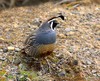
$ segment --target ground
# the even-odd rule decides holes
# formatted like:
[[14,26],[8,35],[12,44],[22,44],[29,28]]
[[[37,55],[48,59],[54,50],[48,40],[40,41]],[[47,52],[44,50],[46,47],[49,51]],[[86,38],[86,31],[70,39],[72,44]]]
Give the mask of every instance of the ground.
[[[26,78],[30,81],[34,80],[34,81],[38,80],[45,81],[55,81],[53,80],[60,81],[100,81],[100,5],[94,4],[85,5],[81,4],[77,6],[73,6],[73,5],[68,6],[67,4],[55,6],[53,2],[44,2],[46,3],[41,3],[36,5],[28,6],[16,7],[8,9],[2,10],[0,12],[0,61],[0,81],[12,81],[18,78],[21,81],[27,81]],[[30,33],[38,28],[38,27],[39,26],[35,25],[35,21],[39,19],[43,22],[52,16],[60,12],[63,13],[66,17],[66,21],[57,20],[60,22],[60,27],[56,29],[57,33],[57,47],[54,51],[53,57],[51,60],[50,56],[48,56],[52,66],[53,65],[54,65],[54,69],[60,70],[54,72],[55,75],[49,73],[49,72],[44,74],[40,71],[28,70],[27,71],[22,69],[25,65],[20,64],[16,66],[13,62],[15,57],[19,52],[20,49],[23,48],[23,43],[27,37]],[[52,59],[56,59],[57,59],[56,63],[55,60],[53,63]],[[57,64],[58,60],[60,64],[62,61],[61,65]],[[59,69],[56,68],[60,65]],[[44,68],[46,68],[45,65]]]

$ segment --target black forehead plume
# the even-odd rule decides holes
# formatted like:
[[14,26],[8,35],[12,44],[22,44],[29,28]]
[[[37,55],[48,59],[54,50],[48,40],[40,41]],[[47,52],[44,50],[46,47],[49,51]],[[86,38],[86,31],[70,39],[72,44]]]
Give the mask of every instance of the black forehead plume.
[[60,12],[59,15],[51,18],[47,20],[50,21],[51,21],[57,18],[62,18],[60,19],[65,20],[64,14],[63,16]]
[[57,16],[59,17],[63,20],[65,20],[64,16],[63,15],[59,15],[61,16]]

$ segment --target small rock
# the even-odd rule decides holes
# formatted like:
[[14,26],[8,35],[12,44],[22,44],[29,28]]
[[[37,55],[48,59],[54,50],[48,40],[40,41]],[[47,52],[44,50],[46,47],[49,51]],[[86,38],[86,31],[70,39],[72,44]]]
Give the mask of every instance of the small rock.
[[2,54],[3,50],[1,48],[0,50],[0,54]]
[[71,13],[76,15],[80,15],[81,14],[77,11],[72,11]]
[[24,64],[20,63],[19,66],[20,69],[24,70],[28,70],[29,69],[27,65],[28,64]]
[[1,61],[5,61],[7,59],[3,57],[1,58],[0,59]]
[[13,62],[13,64],[18,65],[22,62],[21,61],[20,58],[15,58]]
[[43,75],[41,71],[40,70],[37,74],[38,76],[42,76]]
[[52,66],[55,67],[56,67],[56,64],[53,63]]
[[74,35],[76,33],[73,31],[68,32],[66,34],[67,36]]
[[18,52],[20,51],[20,48],[15,48],[15,51]]
[[100,8],[96,7],[95,10],[100,10]]
[[66,28],[65,31],[68,32],[72,31],[72,29],[68,28]]
[[97,76],[100,77],[100,74],[97,73]]
[[7,48],[3,48],[3,52],[5,53],[9,51],[8,50]]
[[87,60],[86,63],[86,64],[91,65],[92,64],[91,61]]
[[73,63],[73,65],[78,65],[78,60],[74,60]]
[[92,70],[92,73],[96,73],[97,71],[96,70]]
[[62,38],[66,38],[67,37],[63,34],[59,34],[58,36]]
[[96,40],[100,41],[100,38],[96,38]]
[[85,68],[88,66],[85,65],[81,65]]
[[47,81],[51,81],[53,80],[49,80]]
[[3,52],[2,48],[1,50],[0,48],[0,52]]
[[65,71],[63,71],[58,74],[60,77],[64,77],[66,75]]
[[63,57],[63,55],[61,54],[57,54],[56,57],[60,59],[64,58]]
[[11,46],[7,47],[8,49],[8,51],[12,51],[16,49],[15,48]]
[[94,74],[92,75],[96,76],[98,75]]
[[35,25],[40,26],[40,25],[42,21],[41,22],[39,18],[35,18],[33,21],[34,26]]

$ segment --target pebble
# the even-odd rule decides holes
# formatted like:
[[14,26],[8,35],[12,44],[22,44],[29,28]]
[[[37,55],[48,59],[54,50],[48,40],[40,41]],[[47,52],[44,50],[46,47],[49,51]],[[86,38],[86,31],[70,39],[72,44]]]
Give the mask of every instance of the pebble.
[[96,40],[100,41],[100,38],[96,38]]
[[100,77],[100,74],[97,73],[97,76]]
[[21,62],[22,61],[18,58],[15,58],[13,62],[15,65],[19,65]]
[[15,51],[18,52],[22,49],[19,48],[15,48]]
[[21,70],[27,70],[27,65],[21,64],[20,62],[19,67]]
[[92,70],[92,73],[96,73],[97,71],[96,70]]
[[39,18],[35,18],[33,21],[34,26],[35,25],[40,26],[40,25],[42,21],[41,22]]
[[73,63],[73,65],[78,65],[78,60],[74,60]]
[[61,54],[57,54],[56,57],[60,59],[64,58],[63,57],[63,55]]
[[49,80],[47,81],[51,81],[53,80]]
[[1,48],[0,50],[0,54],[2,54],[3,50]]
[[0,49],[0,52],[3,52],[3,49]]
[[61,77],[64,77],[66,75],[65,71],[63,71],[57,74]]
[[42,72],[38,72],[37,74],[38,76],[42,76]]
[[88,66],[85,65],[81,65],[85,68]]
[[62,38],[66,38],[67,37],[63,34],[59,34],[58,36]]
[[80,15],[81,14],[77,11],[72,11],[71,13],[76,15]]
[[72,31],[72,29],[70,28],[66,28],[65,31],[68,32]]
[[95,10],[100,10],[100,8],[96,7]]
[[86,64],[91,65],[92,63],[88,60],[87,59]]
[[12,51],[16,49],[12,46],[8,46],[10,47],[7,47],[8,51]]
[[94,74],[92,75],[96,76],[98,75]]
[[5,53],[9,51],[8,50],[7,48],[3,48],[3,52]]
[[66,33],[67,36],[74,35],[76,33],[72,31]]
[[5,61],[6,59],[7,58],[2,58],[4,57],[0,58],[1,61]]

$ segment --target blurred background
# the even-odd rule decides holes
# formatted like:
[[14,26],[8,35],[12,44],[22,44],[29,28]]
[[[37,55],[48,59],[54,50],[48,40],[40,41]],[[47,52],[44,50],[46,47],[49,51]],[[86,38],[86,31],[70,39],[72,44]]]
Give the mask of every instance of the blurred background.
[[[0,81],[100,81],[100,0],[0,0]],[[52,67],[53,68],[48,68],[47,62],[43,61],[44,62],[41,61],[43,65],[41,70],[36,71],[35,67],[39,68],[38,67],[39,62],[36,66],[33,62],[32,66],[26,65],[32,63],[33,61],[29,59],[29,60],[21,58],[20,50],[23,48],[23,44],[28,35],[38,29],[40,24],[48,19],[55,15],[57,15],[57,13],[63,13],[66,17],[66,21],[62,21],[58,19],[58,21],[60,24],[58,28],[56,29],[57,35],[57,48],[55,49],[53,54],[47,57],[49,62]],[[49,71],[47,70],[51,70],[51,74]]]
[[74,1],[78,2],[76,1],[80,2],[80,1],[84,3],[95,3],[100,4],[100,0],[0,0],[0,8],[10,8],[8,7],[12,8],[10,7],[21,6],[32,5],[36,5],[42,3],[50,1],[56,3],[54,4],[58,4],[59,2],[59,4],[64,3],[76,2]]

